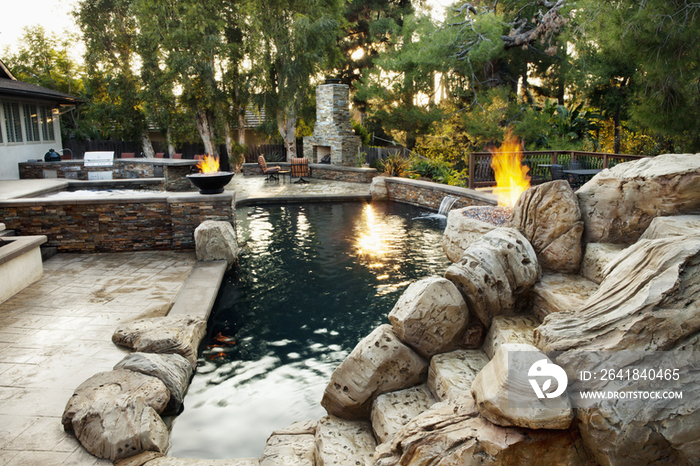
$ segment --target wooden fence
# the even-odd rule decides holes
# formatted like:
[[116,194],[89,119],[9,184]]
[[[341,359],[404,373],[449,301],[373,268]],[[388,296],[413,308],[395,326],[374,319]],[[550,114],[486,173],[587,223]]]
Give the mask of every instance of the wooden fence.
[[[545,180],[549,177],[549,169],[543,165],[559,164],[564,169],[574,168],[581,169],[605,169],[626,161],[639,159],[647,157],[645,156],[576,151],[522,151],[524,163],[530,167],[529,174],[535,182]],[[469,153],[469,188],[488,187],[495,185],[495,178],[491,163],[492,154],[488,152]]]

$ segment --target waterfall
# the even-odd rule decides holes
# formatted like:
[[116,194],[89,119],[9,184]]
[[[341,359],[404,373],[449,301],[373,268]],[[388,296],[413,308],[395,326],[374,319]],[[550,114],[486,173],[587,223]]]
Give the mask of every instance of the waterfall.
[[449,196],[444,197],[441,203],[438,211],[438,215],[448,216],[447,215],[451,208],[458,199],[458,198],[451,196],[447,195]]

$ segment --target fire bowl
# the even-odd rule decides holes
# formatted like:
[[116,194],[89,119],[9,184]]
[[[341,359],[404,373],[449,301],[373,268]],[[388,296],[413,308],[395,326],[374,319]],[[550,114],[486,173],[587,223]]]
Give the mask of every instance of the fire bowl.
[[201,173],[191,174],[186,176],[193,185],[199,189],[200,194],[218,194],[223,192],[225,187],[231,180],[234,175],[234,172],[214,172],[212,173]]

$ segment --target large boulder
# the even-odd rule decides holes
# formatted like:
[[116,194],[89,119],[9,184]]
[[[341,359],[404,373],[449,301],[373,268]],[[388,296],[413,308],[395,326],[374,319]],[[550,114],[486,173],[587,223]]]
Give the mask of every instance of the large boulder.
[[373,200],[378,201],[382,201],[389,200],[388,191],[386,184],[386,177],[382,176],[377,176],[372,179],[370,186],[370,194]]
[[474,315],[488,328],[493,317],[499,315],[513,315],[528,307],[530,290],[540,276],[540,269],[535,251],[530,243],[516,228],[497,228],[486,234],[467,248],[459,262],[449,266],[444,276],[453,282],[462,293],[468,305],[470,312]]
[[429,277],[412,284],[406,289],[395,305],[388,317],[398,338],[410,346],[422,356],[429,359],[432,355],[452,350],[457,347],[468,323],[468,310],[467,305],[459,291],[451,281],[441,277]]
[[558,431],[534,430],[497,426],[480,416],[470,396],[469,399],[455,403],[440,402],[410,422],[386,442],[378,447],[375,456],[375,466],[424,465],[455,466],[506,466],[515,465],[522,466],[559,465],[576,466],[588,464],[587,458],[580,445],[580,439],[574,431]]
[[350,421],[331,416],[327,416],[320,420],[317,427],[315,436],[316,448],[316,466],[371,466],[373,462],[374,452],[376,448],[376,441],[373,436],[370,423],[365,421]]
[[442,245],[444,251],[448,259],[454,263],[460,260],[464,252],[471,244],[496,227],[492,224],[465,216],[465,212],[474,207],[469,207],[451,210],[448,214],[446,227],[443,234]]
[[286,428],[275,431],[271,434],[266,443],[260,462],[260,466],[315,466],[315,453],[316,449],[315,440],[315,436],[317,428],[317,421],[301,421],[292,424]]
[[598,242],[629,244],[636,242],[655,217],[697,212],[700,207],[700,154],[666,154],[617,165],[612,168],[601,172],[577,191],[581,211],[585,226],[584,239],[585,243]]
[[649,226],[639,239],[656,239],[677,236],[700,235],[700,215],[679,215],[681,216],[661,217],[654,218]]
[[700,331],[700,236],[685,236],[640,241],[628,248],[609,265],[599,289],[579,309],[549,314],[535,333],[535,345],[543,351],[592,350],[668,350],[680,341]]
[[111,399],[103,398],[77,411],[72,420],[72,426],[76,437],[87,451],[100,458],[105,458],[113,461],[124,458],[146,451],[165,452],[169,445],[169,439],[168,428],[154,409],[148,405],[145,399],[141,397],[130,398],[124,397],[118,397]]
[[345,419],[370,419],[372,401],[380,394],[411,387],[425,381],[428,369],[427,362],[419,355],[400,341],[389,324],[383,324],[358,343],[349,356],[334,371],[324,393],[321,403],[329,414]]
[[149,406],[159,413],[163,412],[169,400],[170,394],[163,382],[157,378],[128,370],[115,370],[106,372],[101,372],[92,376],[75,389],[74,393],[68,401],[62,417],[62,423],[66,431],[73,430],[73,419],[77,412],[87,409],[96,404],[101,404],[108,407],[119,399],[124,400],[127,405],[132,401],[141,398]]
[[498,316],[493,319],[492,324],[487,334],[482,348],[489,359],[492,359],[501,345],[509,343],[516,344],[526,344],[531,345],[533,342],[533,330],[541,324],[533,315],[520,315],[518,316]]
[[375,399],[372,406],[371,419],[372,426],[375,436],[380,443],[385,441],[392,435],[399,430],[411,420],[430,408],[437,401],[425,384],[403,390],[383,394]]
[[[533,288],[533,313],[541,322],[549,314],[565,311],[574,311],[582,306],[586,300],[598,290],[598,284],[577,274],[571,274],[551,273],[543,273],[540,280]],[[533,343],[531,339],[528,343]]]
[[143,319],[122,325],[116,329],[111,340],[118,345],[128,347],[140,352],[167,354],[179,354],[187,359],[193,369],[196,367],[197,361],[198,348],[206,332],[206,321],[198,317],[187,315],[183,316],[168,316]]
[[478,373],[488,364],[490,358],[481,350],[457,350],[452,352],[436,355],[431,359],[427,384],[430,390],[439,401],[452,401],[466,397],[471,397],[471,386]]
[[205,220],[195,229],[194,236],[197,259],[203,261],[226,260],[228,268],[231,268],[237,261],[239,250],[235,231],[230,222],[224,221]]
[[604,272],[610,262],[612,262],[623,249],[625,249],[626,245],[607,243],[588,243],[585,248],[584,256],[581,264],[580,275],[585,278],[597,284],[601,283],[605,277]]
[[162,381],[168,389],[170,393],[170,400],[164,411],[166,413],[177,413],[180,409],[182,405],[185,392],[187,389],[193,370],[190,364],[185,358],[178,354],[166,354],[144,353],[137,352],[128,355],[121,361],[114,366],[114,370],[121,369],[134,371],[155,377]]
[[[473,382],[471,390],[481,415],[493,423],[502,426],[512,426],[533,429],[568,429],[573,418],[573,410],[566,391],[556,397],[540,399],[529,382],[531,369],[537,365],[552,365],[551,361],[533,346],[526,344],[507,344],[500,345],[493,358],[479,373]],[[565,384],[552,393],[543,390],[542,395],[556,394],[557,391],[565,390]],[[564,374],[563,369],[557,368]]]
[[565,273],[576,273],[579,269],[582,256],[582,245],[581,240],[584,227],[577,197],[566,180],[558,180],[531,187],[521,195],[513,208],[513,212],[508,226],[517,228],[530,242],[536,251],[540,266],[545,269]]

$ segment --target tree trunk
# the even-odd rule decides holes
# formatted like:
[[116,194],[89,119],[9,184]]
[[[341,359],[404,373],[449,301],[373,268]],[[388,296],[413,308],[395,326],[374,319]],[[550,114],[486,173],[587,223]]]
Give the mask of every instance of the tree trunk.
[[619,154],[621,150],[621,129],[620,131],[621,123],[621,110],[619,106],[615,113],[614,120],[614,144],[613,153]]
[[292,157],[296,157],[296,136],[295,132],[296,128],[296,116],[294,108],[290,108],[286,110],[288,111],[278,110],[277,115],[277,120],[279,132],[283,139],[287,154],[286,161],[289,162]]
[[153,148],[152,143],[145,130],[141,135],[142,150],[145,158],[155,158],[155,153]]
[[201,138],[207,155],[219,157],[219,153],[215,146],[214,141],[213,129],[210,120],[208,113],[202,109],[197,109],[195,113],[195,121],[198,132]]
[[225,144],[227,153],[231,158],[232,151],[233,139],[231,135],[230,124],[227,120],[225,126]]
[[242,106],[238,108],[238,144],[243,145],[245,144],[245,108],[246,107]]
[[172,159],[172,157],[176,150],[173,141],[172,131],[170,127],[168,127],[166,134],[166,138],[168,146],[168,154]]

